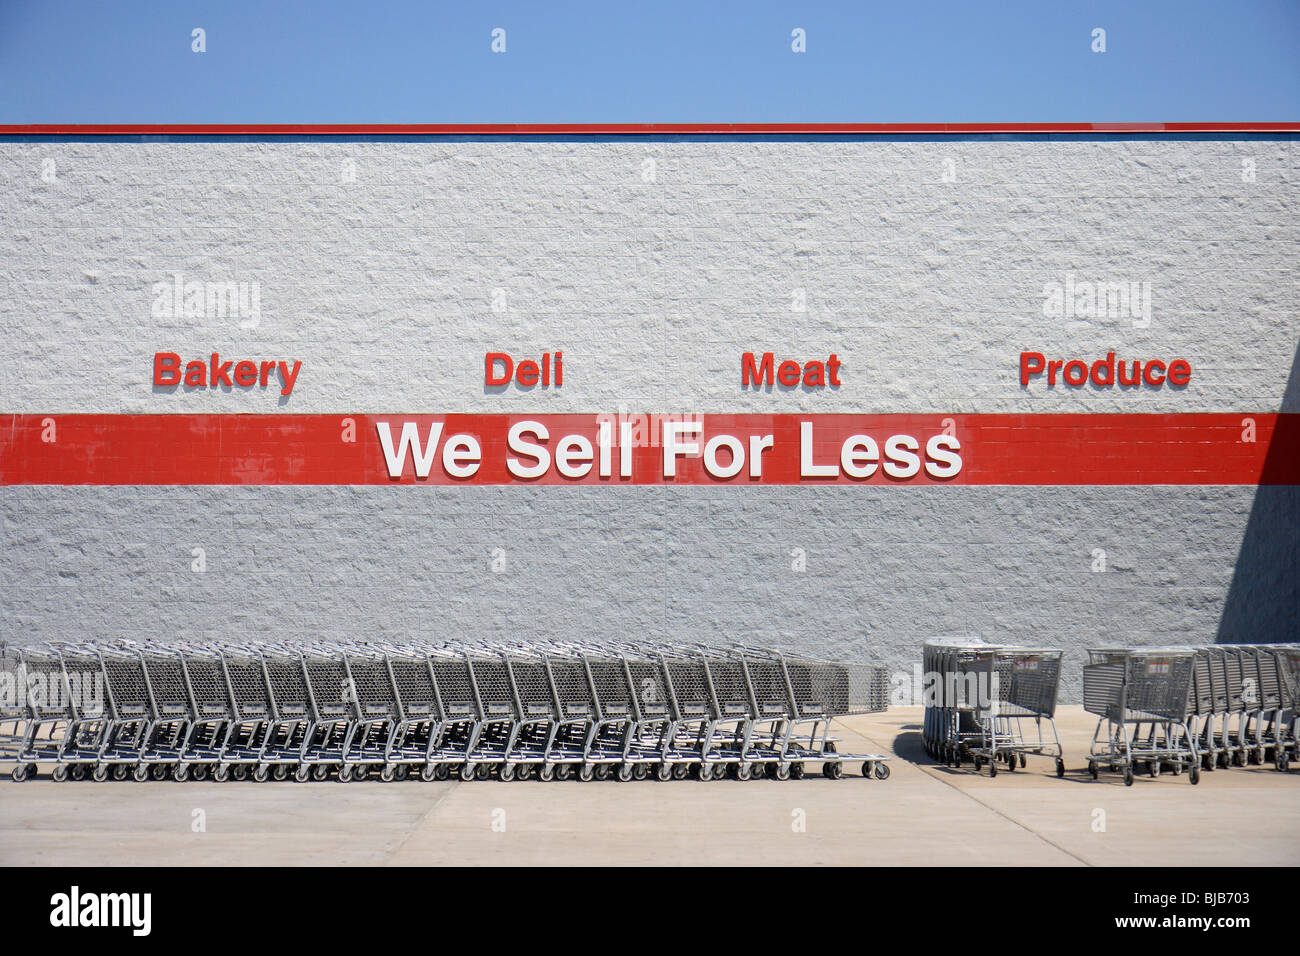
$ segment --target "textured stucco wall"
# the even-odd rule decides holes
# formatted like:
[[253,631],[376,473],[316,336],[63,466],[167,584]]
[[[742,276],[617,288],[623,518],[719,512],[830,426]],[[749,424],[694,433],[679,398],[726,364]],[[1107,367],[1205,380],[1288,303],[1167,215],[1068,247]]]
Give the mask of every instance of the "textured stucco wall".
[[[1293,204],[1300,171],[1293,138],[1031,140],[989,137],[957,141],[0,142],[0,412],[866,411],[870,412],[1299,411],[1295,293],[1300,230]],[[347,632],[621,631],[706,636],[720,632],[909,665],[926,636],[961,633],[1082,648],[1094,640],[1150,642],[1295,637],[1297,490],[1234,488],[519,488],[0,489],[5,638],[27,640],[72,633]],[[1189,358],[1195,375],[1186,390],[1018,387],[1016,355],[1029,347],[1056,357]],[[290,398],[273,389],[154,392],[148,381],[156,350],[197,358],[301,359],[305,364]],[[258,281],[262,314],[254,329],[233,318],[155,318],[152,286],[180,271],[188,281]],[[1043,287],[1069,273],[1079,281],[1150,283],[1152,320],[1045,317]],[[739,353],[751,349],[807,360],[836,352],[846,365],[839,390],[754,392],[739,388]],[[483,351],[502,349],[521,357],[561,348],[566,359],[563,389],[484,389]],[[207,552],[205,573],[190,571],[194,547]],[[1091,572],[1096,548],[1106,549],[1107,573]],[[807,571],[792,571],[794,548],[807,552]],[[494,548],[505,549],[506,570],[491,571]],[[505,289],[507,312],[492,311],[495,289]],[[804,289],[806,312],[791,312],[795,289]]]

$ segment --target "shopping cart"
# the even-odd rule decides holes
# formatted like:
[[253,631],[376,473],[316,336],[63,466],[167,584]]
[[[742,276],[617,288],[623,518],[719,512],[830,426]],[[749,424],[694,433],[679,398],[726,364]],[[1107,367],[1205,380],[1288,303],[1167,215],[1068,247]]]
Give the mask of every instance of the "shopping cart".
[[996,776],[999,762],[1004,762],[1009,770],[1026,767],[1028,755],[1053,758],[1056,775],[1063,778],[1065,771],[1063,752],[1054,719],[1061,669],[1062,651],[1054,649],[996,648],[974,656],[972,662],[983,699],[973,702],[972,711],[979,731],[969,737],[967,749],[977,773],[986,762],[991,776]]
[[1176,774],[1187,769],[1190,783],[1199,784],[1200,764],[1196,738],[1189,723],[1192,712],[1192,682],[1196,651],[1190,648],[1132,648],[1089,651],[1092,662],[1083,667],[1084,709],[1099,718],[1090,746],[1088,769],[1095,780],[1104,768],[1122,773],[1125,786],[1133,785],[1135,771],[1145,768],[1154,778],[1165,768]]
[[1300,645],[1292,644],[1277,647],[1274,652],[1279,678],[1279,708],[1274,719],[1274,764],[1277,771],[1286,772],[1291,762],[1297,757],[1300,738]]
[[[733,645],[624,640],[428,642],[315,641],[300,645],[269,642],[82,642],[0,653],[0,670],[14,687],[45,682],[61,690],[54,698],[0,699],[0,757],[19,781],[32,775],[38,762],[54,763],[54,778],[224,780],[339,779],[486,779],[645,779],[798,777],[811,762],[834,779],[849,761],[862,761],[864,776],[887,777],[886,755],[839,753],[829,729],[834,718],[884,709],[888,686],[884,668],[841,664]],[[93,696],[66,692],[94,686]]]

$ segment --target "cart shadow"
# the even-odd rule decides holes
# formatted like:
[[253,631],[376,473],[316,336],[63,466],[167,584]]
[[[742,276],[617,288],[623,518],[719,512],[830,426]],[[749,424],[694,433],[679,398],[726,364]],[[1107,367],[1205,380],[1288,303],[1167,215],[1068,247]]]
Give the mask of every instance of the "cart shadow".
[[[1122,775],[1104,772],[1094,781],[1085,766],[1070,766],[1068,753],[1066,759],[1067,763],[1065,776],[1057,778],[1047,758],[1030,756],[1028,768],[1000,772],[998,778],[1014,779],[1018,776],[1033,777],[1050,777],[1064,784],[1095,786],[1123,785]],[[968,760],[956,769],[933,759],[925,752],[922,736],[918,731],[899,733],[892,742],[893,751],[899,757],[918,766],[953,777],[988,776],[987,772],[976,773]],[[1035,771],[1036,763],[1043,765],[1047,772]]]

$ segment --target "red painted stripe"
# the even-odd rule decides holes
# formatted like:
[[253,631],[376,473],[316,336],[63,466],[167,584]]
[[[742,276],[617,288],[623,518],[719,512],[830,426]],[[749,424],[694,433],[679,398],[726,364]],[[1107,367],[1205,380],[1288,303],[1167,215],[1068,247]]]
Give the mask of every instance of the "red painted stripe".
[[[948,485],[1211,485],[1300,484],[1300,414],[1195,414],[1164,415],[1098,414],[966,415],[853,415],[849,414],[703,415],[703,441],[722,433],[738,436],[747,449],[749,435],[774,435],[775,446],[764,454],[763,477],[751,480],[747,469],[726,483],[707,475],[699,458],[680,458],[677,479],[663,478],[663,448],[643,442],[633,449],[633,478],[618,479],[618,451],[613,452],[614,478],[565,479],[552,467],[536,484],[796,484],[800,483],[933,484],[926,472],[901,482],[878,471],[870,479],[803,479],[800,475],[800,426],[805,420],[814,423],[814,463],[836,464],[845,438],[860,433],[873,437],[884,452],[885,439],[894,434],[914,435],[922,449],[950,418],[961,445],[962,470]],[[472,479],[453,479],[441,467],[441,444],[429,478],[417,481],[409,454],[402,482],[437,485],[522,483],[507,471],[507,432],[519,420],[541,421],[549,430],[552,455],[562,435],[581,434],[596,444],[598,415],[351,415],[345,414],[167,415],[11,415],[0,422],[0,485],[391,485],[375,425],[388,421],[396,443],[404,421],[416,421],[423,441],[432,422],[444,422],[444,439],[459,432],[474,435],[482,446],[482,466]],[[1255,422],[1255,442],[1243,441],[1244,418]],[[355,422],[355,442],[343,441],[346,418]],[[651,421],[650,433],[660,434],[659,422]],[[617,443],[620,428],[615,421],[611,430]]]
[[659,123],[424,124],[0,124],[0,135],[43,136],[200,136],[223,135],[286,136],[419,136],[495,135],[520,137],[567,135],[615,136],[622,135],[913,135],[1139,133],[1300,132],[1300,122],[1197,122],[1175,123],[1141,122],[1137,123]]

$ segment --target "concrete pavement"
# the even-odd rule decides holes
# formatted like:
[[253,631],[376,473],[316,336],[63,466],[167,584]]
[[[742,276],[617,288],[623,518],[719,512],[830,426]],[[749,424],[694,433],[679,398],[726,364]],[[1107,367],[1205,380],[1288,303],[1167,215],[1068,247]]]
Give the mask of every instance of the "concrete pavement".
[[1094,782],[1083,770],[1092,721],[1079,707],[1064,707],[1058,718],[1070,773],[1057,780],[1050,759],[1031,759],[1028,769],[996,777],[932,765],[920,750],[920,708],[894,708],[884,714],[850,718],[840,730],[842,750],[861,748],[896,755],[889,781],[864,780],[854,772],[835,782],[813,775],[801,781],[561,782],[241,783],[54,783],[46,778],[19,784],[0,782],[0,865],[95,865],[800,864],[869,865],[989,864],[1023,866],[1132,865],[1300,865],[1300,771],[1278,774],[1269,766],[1207,772],[1195,788],[1184,776],[1140,777],[1129,789],[1113,774]]

